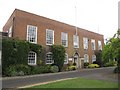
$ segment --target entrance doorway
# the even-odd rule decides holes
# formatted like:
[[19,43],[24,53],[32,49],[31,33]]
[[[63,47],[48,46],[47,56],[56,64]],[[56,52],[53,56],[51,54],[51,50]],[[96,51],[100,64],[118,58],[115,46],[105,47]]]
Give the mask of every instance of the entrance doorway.
[[77,69],[79,65],[78,66],[79,54],[77,53],[75,53],[73,59],[73,63],[76,63]]

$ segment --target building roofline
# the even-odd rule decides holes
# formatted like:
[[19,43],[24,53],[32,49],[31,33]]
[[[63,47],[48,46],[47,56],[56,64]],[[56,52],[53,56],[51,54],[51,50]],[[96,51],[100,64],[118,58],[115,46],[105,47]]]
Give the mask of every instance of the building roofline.
[[[22,12],[33,15],[34,16],[41,17],[47,19],[51,21],[57,22],[68,26],[75,27],[74,25],[69,24],[59,21],[46,17],[42,16],[32,13],[22,10],[15,8],[15,9],[12,14],[9,18],[8,21],[14,14],[15,13],[18,11]],[[93,33],[103,36],[104,35],[91,31],[88,30],[83,28],[77,27],[78,29],[79,31],[79,29]],[[7,23],[7,22],[6,21],[6,23]]]

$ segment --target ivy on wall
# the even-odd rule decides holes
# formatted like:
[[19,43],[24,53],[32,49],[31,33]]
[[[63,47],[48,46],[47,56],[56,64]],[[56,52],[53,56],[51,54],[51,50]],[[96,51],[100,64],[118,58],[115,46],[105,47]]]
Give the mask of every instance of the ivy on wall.
[[40,54],[42,50],[42,46],[41,45],[33,44],[23,40],[14,39],[10,38],[3,38],[2,41],[2,68],[3,66],[2,70],[3,68],[3,72],[5,68],[11,65],[22,64],[27,65],[28,63],[28,55],[29,51],[33,51],[37,53],[38,59],[40,56]]
[[63,46],[59,45],[53,45],[52,48],[53,58],[55,66],[56,64],[59,68],[59,71],[61,71],[64,64],[65,56],[65,48]]

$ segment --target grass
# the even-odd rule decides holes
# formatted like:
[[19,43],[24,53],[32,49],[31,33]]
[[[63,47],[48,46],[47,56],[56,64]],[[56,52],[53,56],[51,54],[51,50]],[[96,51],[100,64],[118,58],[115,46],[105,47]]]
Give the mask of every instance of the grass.
[[99,80],[88,79],[82,78],[75,78],[73,79],[65,80],[52,83],[45,84],[43,85],[39,85],[31,87],[32,88],[118,88],[118,84],[114,82],[111,82]]

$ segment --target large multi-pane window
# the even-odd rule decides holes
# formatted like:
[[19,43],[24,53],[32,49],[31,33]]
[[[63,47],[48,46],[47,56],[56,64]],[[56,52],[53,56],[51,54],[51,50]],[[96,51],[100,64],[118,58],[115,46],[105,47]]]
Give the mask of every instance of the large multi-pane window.
[[85,54],[84,57],[84,62],[89,62],[89,58],[88,54]]
[[37,27],[36,26],[28,25],[27,26],[27,41],[31,42],[32,43],[37,43]]
[[64,64],[68,64],[68,55],[69,54],[65,53],[65,57]]
[[49,51],[46,55],[46,64],[50,64],[54,63],[54,61],[52,57],[52,53],[50,52]]
[[54,31],[49,29],[47,29],[46,32],[46,45],[53,45],[54,43]]
[[11,25],[8,31],[8,37],[12,37],[12,27]]
[[101,41],[98,41],[98,50],[102,50],[102,45]]
[[93,50],[97,49],[95,47],[95,40],[93,39],[91,39],[91,43],[92,49]]
[[64,47],[67,47],[68,45],[68,34],[63,32],[61,34],[61,42]]
[[96,61],[96,55],[92,55],[92,62]]
[[31,65],[36,65],[36,61],[37,55],[35,52],[31,51],[30,51],[28,55],[28,64]]
[[88,49],[88,38],[84,37],[83,40],[83,45],[84,49]]
[[73,42],[74,48],[79,48],[79,36],[75,35],[73,35]]

